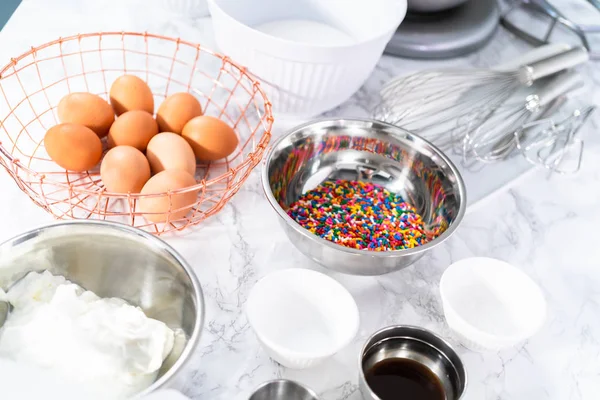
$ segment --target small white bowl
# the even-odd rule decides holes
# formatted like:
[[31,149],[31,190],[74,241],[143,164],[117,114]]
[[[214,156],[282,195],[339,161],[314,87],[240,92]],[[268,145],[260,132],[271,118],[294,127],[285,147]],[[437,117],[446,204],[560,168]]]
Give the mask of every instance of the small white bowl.
[[[273,105],[273,112],[277,118],[309,118],[338,106],[352,96],[362,85],[374,69],[391,37],[405,16],[407,7],[407,0],[382,0],[360,1],[334,0],[321,1],[311,0],[256,0],[250,1],[228,0],[208,0],[217,44],[222,52],[246,67],[263,81],[262,86]],[[289,24],[275,35],[270,29],[265,33],[264,27],[266,23]],[[324,33],[307,24],[300,28],[298,21],[316,23],[328,28]],[[338,39],[341,34],[345,39]]]
[[496,351],[517,345],[535,334],[544,323],[546,316],[546,303],[542,292],[535,282],[519,269],[505,262],[491,258],[475,257],[461,260],[448,267],[441,278],[440,290],[445,317],[449,326],[464,346],[475,351]]
[[303,269],[287,269],[272,273],[258,281],[251,291],[245,307],[249,322],[268,355],[283,366],[295,369],[302,369],[314,366],[336,353],[350,343],[357,333],[359,326],[359,314],[357,306],[351,294],[339,283],[326,275],[315,271]]

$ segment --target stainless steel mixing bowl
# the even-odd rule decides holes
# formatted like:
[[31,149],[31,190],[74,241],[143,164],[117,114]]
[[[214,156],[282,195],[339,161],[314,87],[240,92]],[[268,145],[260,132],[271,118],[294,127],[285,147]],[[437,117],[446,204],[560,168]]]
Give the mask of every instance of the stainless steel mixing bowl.
[[[340,272],[357,275],[380,275],[407,267],[452,235],[464,216],[466,205],[465,187],[457,169],[445,155],[429,142],[396,126],[373,120],[349,119],[332,119],[312,122],[299,126],[276,141],[266,157],[262,177],[263,187],[267,198],[281,219],[284,230],[293,244],[303,253],[324,266]],[[382,185],[392,192],[399,194],[416,208],[428,228],[440,227],[445,228],[443,233],[428,243],[411,249],[384,252],[353,249],[339,245],[316,236],[301,226],[288,216],[285,210],[305,192],[314,188],[324,181],[337,179],[368,181]]]
[[176,335],[174,348],[163,364],[156,381],[139,395],[145,395],[159,388],[168,387],[190,357],[199,340],[204,316],[204,302],[200,285],[187,262],[162,240],[145,232],[124,225],[99,221],[69,221],[46,226],[20,235],[0,244],[0,287],[5,289],[31,271],[47,270],[56,275],[61,275],[102,297],[118,297],[142,308],[147,316],[160,320],[173,329],[181,329],[185,335]]

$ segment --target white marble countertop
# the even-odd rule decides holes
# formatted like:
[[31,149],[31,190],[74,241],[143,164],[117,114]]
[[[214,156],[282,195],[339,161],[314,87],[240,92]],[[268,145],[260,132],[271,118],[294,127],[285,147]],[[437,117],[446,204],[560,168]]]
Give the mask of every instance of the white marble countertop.
[[[200,345],[183,374],[184,382],[180,389],[194,399],[229,400],[245,399],[259,383],[278,377],[295,379],[315,389],[325,400],[360,399],[357,389],[357,352],[367,336],[383,326],[400,323],[424,326],[453,341],[443,318],[437,284],[443,271],[453,261],[472,255],[497,257],[519,266],[542,287],[548,303],[548,318],[542,330],[522,346],[497,353],[477,354],[456,345],[469,373],[469,387],[464,399],[543,400],[596,399],[600,390],[600,247],[595,241],[600,225],[600,119],[596,116],[586,146],[583,166],[579,174],[548,177],[547,173],[538,171],[493,197],[468,214],[454,236],[418,263],[404,270],[382,277],[356,277],[333,274],[355,297],[361,313],[360,333],[351,345],[319,367],[302,371],[288,370],[271,361],[260,347],[243,314],[242,307],[253,284],[267,273],[284,268],[319,268],[297,251],[282,233],[277,218],[264,199],[257,170],[223,211],[183,237],[165,238],[192,263],[203,287],[206,303],[206,321]],[[163,8],[158,1],[60,0],[25,0],[0,35],[0,64],[29,48],[61,36],[82,32],[108,30],[133,30],[153,32],[200,42],[214,48],[209,20],[180,17]],[[366,85],[348,102],[330,114],[348,116],[365,114],[381,84],[390,77],[402,72],[433,65],[459,65],[490,66],[519,54],[527,47],[500,29],[492,42],[481,51],[468,57],[444,62],[421,62],[384,57]],[[30,202],[5,173],[0,173],[0,241],[52,220],[50,216]],[[593,101],[600,104],[600,69],[597,62],[583,68]]]

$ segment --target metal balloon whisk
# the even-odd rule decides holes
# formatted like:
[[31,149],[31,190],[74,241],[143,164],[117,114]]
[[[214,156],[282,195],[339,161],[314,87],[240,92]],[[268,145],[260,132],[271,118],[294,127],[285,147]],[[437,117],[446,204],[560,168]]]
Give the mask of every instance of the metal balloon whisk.
[[[506,102],[521,88],[531,86],[534,82],[588,61],[589,55],[583,47],[576,47],[509,71],[498,71],[483,69],[447,69],[418,72],[407,76],[394,79],[386,84],[381,92],[381,102],[374,108],[373,117],[403,127],[431,141],[443,149],[453,148],[457,151],[464,151],[464,142],[469,133],[474,131],[500,109],[506,107]],[[548,103],[539,106],[543,108],[552,103]]]
[[[590,106],[580,109],[576,109],[566,118],[557,122],[552,118],[539,119],[525,124],[513,134],[517,151],[524,156],[527,161],[534,165],[543,167],[553,172],[561,174],[574,173],[580,170],[584,146],[584,142],[579,133],[588,119],[596,111],[596,106]],[[561,165],[571,149],[575,151],[575,162],[571,168],[566,168]]]
[[543,112],[553,105],[554,101],[565,94],[583,86],[584,82],[579,74],[574,71],[566,71],[551,78],[534,93],[527,96],[525,100],[511,101],[506,102],[489,113],[485,113],[485,117],[473,127],[467,123],[464,130],[465,134],[461,142],[461,152],[465,165],[470,160],[487,163],[494,162],[508,158],[513,154],[518,142],[515,133],[525,124],[540,117]]

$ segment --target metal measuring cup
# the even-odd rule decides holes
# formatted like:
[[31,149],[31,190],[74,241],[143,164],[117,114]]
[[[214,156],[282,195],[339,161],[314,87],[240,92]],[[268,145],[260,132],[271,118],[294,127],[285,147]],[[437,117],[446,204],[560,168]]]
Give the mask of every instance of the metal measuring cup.
[[445,394],[445,400],[459,400],[465,391],[467,380],[466,372],[462,362],[457,354],[446,341],[430,331],[416,326],[397,325],[384,328],[373,334],[367,341],[361,351],[359,366],[359,389],[364,399],[369,400],[381,400],[368,385],[366,378],[366,372],[377,363],[390,359],[408,359],[416,362],[428,369],[438,378]]

